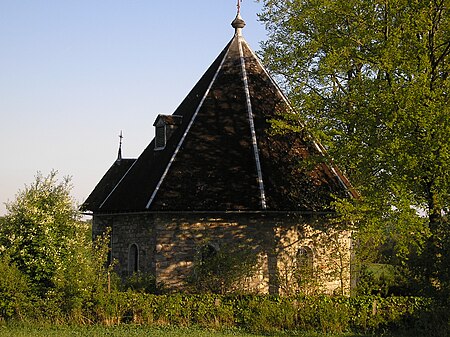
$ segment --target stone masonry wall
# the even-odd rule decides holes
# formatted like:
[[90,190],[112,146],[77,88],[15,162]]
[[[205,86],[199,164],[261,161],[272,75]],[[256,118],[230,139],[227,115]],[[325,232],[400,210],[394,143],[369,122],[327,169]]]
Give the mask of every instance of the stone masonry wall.
[[[350,235],[344,232],[326,234],[312,230],[306,218],[271,216],[259,214],[224,214],[217,216],[194,214],[166,214],[157,214],[98,215],[94,217],[93,234],[98,235],[108,227],[112,228],[111,238],[112,258],[118,262],[116,269],[121,277],[125,278],[130,275],[129,264],[129,253],[131,244],[137,244],[139,253],[139,271],[155,275],[158,283],[162,283],[167,289],[182,290],[186,284],[186,279],[190,273],[200,248],[206,244],[225,247],[233,244],[238,245],[243,244],[252,248],[259,257],[260,269],[254,276],[241,284],[243,290],[256,293],[290,294],[300,291],[304,293],[342,293],[342,288],[347,294],[350,284]],[[309,247],[313,255],[313,278],[306,279],[298,267],[298,252],[300,247]]]
[[[186,278],[189,274],[199,250],[203,245],[210,244],[220,247],[224,247],[234,244],[238,246],[242,244],[254,249],[255,253],[260,255],[261,262],[265,262],[268,251],[272,251],[271,243],[272,229],[272,223],[268,224],[261,219],[256,219],[244,216],[234,217],[202,217],[194,216],[181,218],[167,215],[155,218],[157,231],[156,262],[157,280],[170,288],[183,288]],[[274,275],[275,271],[269,269],[267,262],[262,264],[261,271],[251,280],[246,280],[245,288],[250,291],[265,293],[269,291],[269,284]]]
[[116,264],[115,268],[119,275],[123,278],[131,275],[133,271],[129,269],[129,254],[131,245],[136,244],[138,248],[138,268],[139,272],[156,274],[154,261],[156,232],[155,231],[154,219],[152,215],[148,214],[143,214],[139,215],[133,214],[127,214],[123,215],[115,215],[95,216],[93,224],[93,236],[104,233],[107,227],[111,228],[111,257]]

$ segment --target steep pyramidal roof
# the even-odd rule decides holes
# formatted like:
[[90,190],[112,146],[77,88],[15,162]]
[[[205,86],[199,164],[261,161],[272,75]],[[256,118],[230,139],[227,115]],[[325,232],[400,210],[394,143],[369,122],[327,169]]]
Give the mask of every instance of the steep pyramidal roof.
[[155,124],[157,129],[155,138],[136,160],[124,160],[115,162],[85,202],[83,208],[94,212],[189,211],[207,212],[218,211],[288,211],[307,212],[328,211],[333,195],[343,196],[354,195],[354,191],[339,170],[328,163],[320,145],[304,132],[285,131],[281,134],[273,133],[270,122],[284,115],[295,113],[278,87],[265,70],[242,36],[241,31],[245,24],[239,14],[232,24],[235,29],[235,35],[176,110],[172,116],[159,116]]

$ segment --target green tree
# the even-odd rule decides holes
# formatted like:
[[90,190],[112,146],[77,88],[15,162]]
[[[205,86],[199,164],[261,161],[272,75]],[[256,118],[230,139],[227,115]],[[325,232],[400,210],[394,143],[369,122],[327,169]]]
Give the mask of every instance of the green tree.
[[46,177],[38,173],[34,183],[19,191],[14,201],[6,204],[7,212],[0,230],[0,237],[3,245],[18,268],[26,274],[37,288],[44,290],[53,285],[53,277],[58,270],[64,268],[64,261],[70,256],[71,252],[69,248],[79,229],[79,214],[70,194],[71,187],[69,178],[64,178],[61,182],[57,182],[57,172],[53,171]]
[[33,183],[17,193],[15,200],[7,204],[7,214],[0,222],[0,254],[2,265],[9,265],[10,276],[0,275],[0,282],[9,285],[14,284],[14,278],[21,284],[28,279],[41,313],[47,317],[71,317],[73,321],[83,322],[86,312],[95,300],[95,296],[101,296],[107,289],[108,274],[110,267],[105,265],[108,252],[108,233],[98,237],[93,243],[90,223],[82,220],[76,204],[70,194],[72,186],[69,178],[57,179],[57,172],[53,171],[45,177],[39,172]]
[[[309,129],[320,139],[339,166],[343,169],[362,196],[356,207],[345,204],[338,206],[360,222],[360,242],[366,253],[375,247],[385,247],[389,237],[392,260],[402,269],[413,256],[421,256],[427,263],[422,263],[419,274],[430,286],[449,288],[449,225],[447,217],[450,203],[450,77],[450,10],[448,0],[263,0],[264,6],[260,18],[266,25],[269,34],[268,39],[262,46],[262,56],[270,72],[279,77]],[[299,116],[286,116],[277,125],[290,124]]]

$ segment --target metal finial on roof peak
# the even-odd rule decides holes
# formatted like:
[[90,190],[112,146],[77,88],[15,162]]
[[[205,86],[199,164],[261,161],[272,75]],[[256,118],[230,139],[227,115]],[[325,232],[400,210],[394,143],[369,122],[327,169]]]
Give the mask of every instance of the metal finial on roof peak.
[[119,140],[120,138],[119,142],[119,146],[117,162],[120,163],[122,159],[122,141],[123,137],[122,130],[120,131]]
[[241,29],[245,27],[246,23],[245,22],[242,18],[240,14],[241,4],[242,0],[237,0],[237,14],[235,18],[231,24],[234,29],[235,27],[236,32],[239,33],[240,33]]

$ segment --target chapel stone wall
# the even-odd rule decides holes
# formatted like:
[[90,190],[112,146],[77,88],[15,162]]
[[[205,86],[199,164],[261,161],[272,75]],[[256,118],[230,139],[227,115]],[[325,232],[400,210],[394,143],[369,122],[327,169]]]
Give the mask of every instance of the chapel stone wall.
[[[258,255],[259,268],[254,276],[242,281],[239,285],[241,290],[256,293],[289,294],[300,293],[348,293],[350,285],[350,237],[348,232],[330,232],[326,234],[312,229],[307,218],[271,216],[257,214],[225,214],[221,216],[194,214],[131,214],[94,216],[93,235],[99,235],[108,227],[112,228],[111,237],[111,257],[117,261],[116,270],[123,279],[133,273],[130,269],[130,246],[136,243],[139,253],[139,272],[155,274],[156,281],[169,290],[186,290],[186,281],[191,272],[200,248],[207,244],[223,247],[244,245],[251,248],[254,253]],[[298,268],[300,257],[299,251],[310,251],[312,255],[311,273],[306,273]]]

